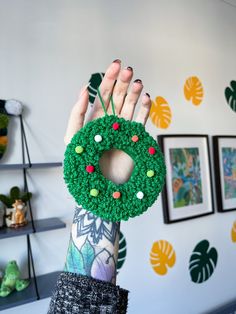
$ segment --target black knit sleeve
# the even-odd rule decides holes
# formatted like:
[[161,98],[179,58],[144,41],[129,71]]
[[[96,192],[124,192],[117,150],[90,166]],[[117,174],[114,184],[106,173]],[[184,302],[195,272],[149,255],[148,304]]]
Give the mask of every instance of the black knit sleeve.
[[68,272],[64,272],[59,275],[55,289],[49,307],[48,314],[111,314],[125,314],[127,310],[128,296],[128,291],[121,288],[111,283],[95,279],[85,276]]

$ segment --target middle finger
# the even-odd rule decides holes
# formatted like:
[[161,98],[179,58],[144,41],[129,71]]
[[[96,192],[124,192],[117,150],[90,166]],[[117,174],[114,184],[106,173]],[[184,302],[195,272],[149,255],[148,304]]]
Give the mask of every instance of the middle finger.
[[[124,102],[128,89],[130,82],[132,79],[133,74],[133,70],[131,67],[127,67],[127,68],[121,70],[121,71],[115,84],[112,95],[115,107],[116,115],[119,115],[123,106]],[[112,109],[111,102],[108,107],[108,114],[112,114]]]

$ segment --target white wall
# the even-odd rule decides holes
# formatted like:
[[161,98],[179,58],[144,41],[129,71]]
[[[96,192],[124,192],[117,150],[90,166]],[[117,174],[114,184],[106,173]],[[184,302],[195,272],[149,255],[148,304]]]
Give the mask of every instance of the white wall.
[[[167,99],[173,112],[173,120],[169,129],[165,131],[156,129],[149,121],[147,128],[152,135],[174,133],[236,134],[235,114],[226,104],[224,97],[224,89],[235,76],[236,62],[235,54],[236,48],[235,32],[236,26],[236,8],[219,0],[183,0],[117,1],[43,0],[39,1],[21,0],[0,1],[0,99],[17,98],[25,104],[26,131],[28,136],[32,162],[62,161],[64,150],[63,137],[71,107],[81,86],[87,81],[91,73],[104,70],[113,59],[121,58],[125,66],[133,66],[136,72],[135,78],[141,78],[152,97],[160,95]],[[152,208],[143,216],[122,224],[122,230],[126,237],[128,245],[127,259],[118,278],[118,284],[130,290],[129,313],[198,314],[235,298],[236,264],[236,247],[230,241],[229,234],[231,226],[235,218],[235,212],[224,214],[217,213],[207,217],[164,226],[160,198]],[[36,219],[59,215],[68,225],[67,229],[33,235],[33,245],[37,274],[57,270],[63,267],[69,236],[69,227],[73,214],[73,201],[64,186],[61,170],[31,170],[30,189],[36,194],[33,202]],[[197,285],[191,282],[188,270],[188,260],[193,249],[198,242],[205,238],[218,250],[219,256],[218,265],[212,277],[203,284]],[[161,277],[155,274],[149,265],[149,253],[153,242],[163,238],[171,242],[177,254],[177,261],[175,267],[169,271],[168,275]],[[202,80],[205,91],[204,103],[197,108],[185,102],[183,95],[183,83],[189,75],[196,75]],[[1,240],[1,252],[0,267],[8,260],[15,257],[23,268],[26,260],[24,237]],[[45,313],[49,299],[5,311],[6,314]],[[7,157],[6,162],[17,162],[20,158],[19,129],[17,121],[13,119],[11,127],[14,138],[10,144],[11,155]],[[5,192],[15,183],[21,184],[20,172],[0,173],[0,191]],[[230,1],[236,5],[235,0]]]

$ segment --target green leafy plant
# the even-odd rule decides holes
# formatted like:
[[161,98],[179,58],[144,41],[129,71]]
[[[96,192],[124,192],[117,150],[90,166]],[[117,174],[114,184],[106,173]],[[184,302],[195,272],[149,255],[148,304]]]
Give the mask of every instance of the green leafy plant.
[[13,207],[12,204],[18,199],[22,200],[23,202],[27,202],[32,197],[32,193],[28,192],[21,192],[19,187],[15,186],[11,188],[10,191],[9,195],[0,194],[0,201],[2,201],[7,208],[11,208]]

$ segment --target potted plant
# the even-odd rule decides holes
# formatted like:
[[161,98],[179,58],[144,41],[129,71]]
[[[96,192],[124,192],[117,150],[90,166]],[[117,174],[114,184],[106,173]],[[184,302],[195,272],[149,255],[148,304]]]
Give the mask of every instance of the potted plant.
[[6,220],[6,226],[15,228],[26,225],[27,223],[26,216],[26,212],[27,210],[25,204],[32,196],[32,193],[28,192],[24,192],[22,193],[19,188],[19,187],[15,186],[11,188],[9,195],[6,195],[0,194],[0,200],[6,207],[6,216],[5,222]]

